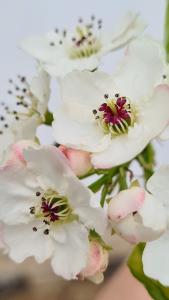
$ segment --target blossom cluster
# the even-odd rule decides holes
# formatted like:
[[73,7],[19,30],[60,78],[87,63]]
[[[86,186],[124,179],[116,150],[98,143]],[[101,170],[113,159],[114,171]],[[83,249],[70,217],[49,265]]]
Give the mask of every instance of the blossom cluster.
[[[169,166],[162,166],[154,172],[154,154],[151,143],[154,139],[169,140],[169,70],[163,45],[144,33],[145,25],[139,15],[129,13],[114,32],[104,33],[102,20],[96,20],[94,15],[87,24],[81,18],[73,31],[64,31],[56,29],[44,35],[25,39],[20,47],[36,59],[37,75],[29,82],[25,76],[18,76],[18,86],[10,79],[11,88],[8,92],[15,101],[14,106],[7,105],[4,100],[0,105],[0,205],[1,247],[12,260],[19,263],[32,255],[39,264],[49,259],[54,272],[66,279],[89,279],[97,283],[103,282],[104,272],[108,266],[109,256],[114,247],[113,235],[118,235],[131,244],[145,243],[142,259],[144,274],[159,281],[164,285],[169,285],[169,269],[167,257],[169,252]],[[118,66],[109,74],[97,69],[103,56],[124,46],[124,53]],[[53,145],[43,145],[38,139],[37,130],[41,124],[52,127]],[[49,102],[51,98],[51,77],[56,81],[60,94],[56,110],[49,111]],[[132,167],[133,160],[139,164],[144,176],[139,181]],[[85,178],[90,178],[90,186],[86,183]],[[14,87],[16,94],[12,91]]]

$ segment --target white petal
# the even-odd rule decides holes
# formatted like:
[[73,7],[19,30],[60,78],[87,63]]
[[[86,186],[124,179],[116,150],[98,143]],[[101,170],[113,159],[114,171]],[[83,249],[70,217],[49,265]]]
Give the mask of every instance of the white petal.
[[37,101],[37,109],[39,113],[43,116],[46,111],[50,93],[49,83],[50,85],[50,79],[46,72],[42,71],[40,71],[38,75],[33,78],[30,84],[30,90],[32,94],[33,94]]
[[123,46],[134,38],[135,38],[141,34],[145,28],[145,24],[144,23],[138,14],[135,14],[131,12],[128,12],[117,26],[112,34],[109,34],[109,40],[104,38],[102,38],[102,42],[104,46],[103,51],[113,50]]
[[125,190],[124,190],[119,193],[114,197],[112,199],[109,204],[108,212],[109,218],[113,221],[117,222],[124,218],[130,214],[138,211],[143,205],[145,198],[145,190],[140,187],[132,187],[132,188]]
[[67,58],[66,56],[64,57],[58,58],[57,63],[53,64],[52,63],[44,64],[42,66],[46,72],[52,76],[53,77],[62,77],[71,72],[75,70],[87,70],[91,71],[96,69],[98,66],[100,62],[99,58],[95,55],[93,55],[87,58],[75,59],[70,59],[67,53]]
[[11,130],[9,129],[7,130],[6,130],[4,134],[0,134],[0,146],[1,144],[0,149],[0,166],[3,161],[5,156],[5,153],[9,146],[14,142],[15,138]]
[[72,279],[76,279],[81,270],[86,266],[87,260],[88,248],[89,250],[88,234],[86,230],[85,230],[83,226],[75,222],[71,223],[69,223],[65,225],[64,226],[66,234],[66,240],[64,244],[62,243],[58,243],[56,242],[55,250],[51,263],[53,269],[56,274],[61,276],[68,280]]
[[26,258],[33,256],[39,264],[40,263],[41,263],[48,259],[52,254],[54,250],[54,244],[50,238],[50,236],[44,234],[42,229],[35,232],[32,230],[35,225],[37,228],[40,223],[36,222],[31,222],[33,223],[19,225],[9,226],[5,225],[3,230],[4,237],[4,241],[8,248],[10,258],[19,263],[23,262]]
[[136,244],[140,242],[144,242],[153,240],[158,238],[162,233],[161,231],[152,230],[151,228],[144,226],[138,218],[138,217],[136,214],[135,216],[129,215],[129,216],[117,223],[112,223],[112,226],[117,233],[123,238],[129,242],[133,244]]
[[165,128],[168,122],[169,100],[169,89],[167,85],[159,85],[155,90],[153,95],[151,101],[141,109],[139,118],[138,123],[134,127],[130,127],[128,134],[124,134],[117,137],[112,138],[110,146],[104,151],[100,153],[92,154],[92,161],[93,165],[97,168],[109,168],[126,162],[130,160],[140,153],[146,146],[150,141],[159,135],[161,131]]
[[[59,36],[60,35],[52,33],[49,33],[42,37],[39,36],[27,38],[21,42],[21,48],[38,60],[43,61],[41,62],[55,63],[53,62],[57,63],[62,53],[62,56],[64,53],[63,46],[59,44]],[[55,46],[51,46],[50,43],[53,42],[55,43]]]
[[149,38],[144,37],[136,40],[132,42],[129,46],[125,57],[116,74],[114,79],[119,89],[122,94],[129,97],[134,102],[142,101],[143,98],[151,94],[153,88],[162,82],[162,77],[165,72],[166,67],[165,58],[165,53],[164,49],[161,44]]
[[169,166],[167,165],[168,166],[163,166],[156,171],[147,182],[147,188],[154,196],[157,200],[163,204],[166,208],[167,210],[169,207]]
[[34,140],[36,134],[36,130],[38,126],[40,123],[40,119],[38,115],[34,114],[34,115],[30,117],[26,117],[22,118],[18,121],[13,122],[10,127],[15,137],[15,141],[18,141],[24,139],[30,139]]
[[90,199],[90,193],[88,189],[77,179],[73,172],[70,168],[66,159],[62,153],[54,146],[45,146],[38,149],[34,149],[28,148],[30,149],[24,151],[24,156],[28,164],[28,168],[30,168],[32,172],[36,175],[40,184],[44,190],[51,189],[58,192],[64,196],[67,196],[68,200],[70,201],[73,208],[78,207],[84,203],[87,205]]
[[165,209],[159,201],[150,194],[146,192],[145,194],[145,198],[144,202],[142,206],[139,210],[138,212],[141,217],[142,217],[142,221],[144,226],[152,228],[154,230],[160,231],[163,232],[166,230],[167,226],[167,217]]
[[8,165],[5,167],[0,169],[0,187],[1,201],[0,220],[8,224],[17,224],[22,222],[27,223],[30,219],[30,208],[36,201],[36,192],[40,190],[35,177],[23,165],[17,164],[16,165],[12,163],[12,165]]
[[[97,152],[106,149],[110,142],[110,135],[105,135],[99,127],[95,121],[91,110],[91,120],[93,121],[88,122],[88,116],[86,121],[81,118],[81,121],[72,119],[64,106],[58,108],[54,116],[55,120],[53,123],[53,135],[56,141],[57,142],[72,148],[84,150],[90,152]],[[85,108],[82,108],[81,111],[79,109],[79,119],[81,115],[82,110],[85,117]]]
[[71,105],[75,102],[75,103],[83,105],[88,108],[92,111],[92,109],[97,109],[100,104],[105,102],[104,95],[111,93],[112,95],[112,90],[114,90],[114,85],[113,80],[111,76],[103,72],[97,71],[93,72],[83,71],[74,71],[63,78],[60,82],[62,100],[67,103]]
[[162,237],[155,241],[147,243],[147,244],[144,250],[142,259],[143,261],[143,265],[144,273],[148,276],[156,280],[159,280],[161,284],[165,286],[169,286],[169,232],[165,233]]
[[101,208],[97,208],[86,206],[80,206],[79,208],[75,209],[75,214],[76,212],[79,217],[80,221],[87,227],[93,229],[95,229],[99,234],[103,236],[105,233],[107,222],[106,217],[104,212]]

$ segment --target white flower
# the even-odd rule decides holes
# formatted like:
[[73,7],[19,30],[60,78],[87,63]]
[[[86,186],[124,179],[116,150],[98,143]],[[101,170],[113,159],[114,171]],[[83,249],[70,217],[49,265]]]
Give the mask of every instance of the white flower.
[[34,256],[36,261],[40,263],[50,258],[52,267],[55,273],[67,279],[75,279],[80,272],[86,265],[89,246],[88,237],[90,227],[95,228],[97,232],[103,233],[104,229],[104,218],[101,209],[93,208],[89,205],[91,196],[90,192],[75,176],[69,167],[66,159],[62,153],[54,146],[44,146],[32,145],[28,147],[29,141],[24,141],[12,146],[12,153],[10,158],[4,167],[0,169],[0,188],[1,200],[0,221],[3,222],[3,238],[8,250],[9,255],[14,261],[21,262],[29,256]]
[[164,130],[168,123],[169,119],[169,86],[166,84],[161,84],[163,75],[166,71],[165,56],[163,47],[155,41],[148,38],[142,38],[131,43],[120,67],[113,77],[101,72],[74,71],[63,78],[60,83],[61,89],[62,103],[55,113],[53,127],[54,136],[57,142],[68,147],[84,150],[90,152],[93,165],[97,168],[109,168],[129,161],[142,151],[151,140],[155,138]]
[[122,191],[114,197],[112,199],[109,204],[108,213],[109,218],[111,222],[112,227],[118,234],[129,242],[135,244],[141,241],[142,242],[148,241],[156,239],[164,233],[166,229],[167,223],[166,215],[164,207],[159,203],[158,199],[154,193],[150,194],[141,187],[132,187],[129,189]]
[[10,107],[4,102],[0,103],[1,108],[0,117],[0,145],[1,143],[0,152],[0,162],[2,161],[6,150],[7,150],[8,146],[21,139],[34,139],[36,134],[36,130],[38,126],[44,119],[44,115],[46,111],[49,98],[50,90],[49,85],[50,81],[47,72],[41,71],[32,79],[30,84],[27,82],[25,77],[19,77],[20,85],[15,85],[11,79],[10,82],[15,89],[18,95],[14,96],[12,90],[7,91],[11,94],[13,102],[17,103],[8,103],[12,105]]
[[[167,229],[165,233],[158,239],[154,241],[147,243],[143,253],[143,263],[144,273],[148,276],[152,278],[160,281],[164,286],[169,286],[169,166],[163,166],[150,178],[148,182],[147,187],[152,194],[158,199],[159,203],[163,206],[166,214],[167,220]],[[157,219],[161,212],[157,212]]]
[[73,32],[66,32],[65,30],[60,32],[56,29],[55,31],[47,33],[45,36],[40,36],[28,38],[23,41],[21,45],[23,49],[34,57],[40,62],[42,67],[52,76],[62,76],[73,70],[93,70],[98,67],[101,58],[108,52],[123,46],[131,40],[141,34],[145,27],[138,14],[128,13],[115,31],[111,34],[102,33],[101,26],[102,28],[102,21],[100,20],[96,21],[93,15],[90,21],[86,24],[80,19],[78,24]]

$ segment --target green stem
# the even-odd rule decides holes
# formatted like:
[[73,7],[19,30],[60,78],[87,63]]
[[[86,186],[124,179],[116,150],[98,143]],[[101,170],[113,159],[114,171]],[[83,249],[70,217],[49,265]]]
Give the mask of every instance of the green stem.
[[169,62],[169,0],[166,0],[166,6],[165,21],[165,28],[164,32],[165,30],[164,37],[165,35],[165,39],[164,43],[165,41],[166,56],[167,62]]
[[126,169],[124,167],[120,167],[119,170],[120,174],[119,175],[119,184],[120,190],[124,190],[127,189],[126,173]]

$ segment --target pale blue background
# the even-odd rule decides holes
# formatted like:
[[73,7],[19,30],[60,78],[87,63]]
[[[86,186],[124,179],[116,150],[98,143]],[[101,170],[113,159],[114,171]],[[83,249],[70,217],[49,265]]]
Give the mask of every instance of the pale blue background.
[[[19,41],[24,37],[45,32],[56,27],[67,28],[75,23],[79,16],[87,18],[93,13],[104,21],[105,29],[113,28],[114,24],[124,15],[126,11],[131,10],[141,14],[148,26],[147,32],[157,38],[163,39],[163,30],[165,6],[165,0],[82,0],[0,0],[0,85],[0,101],[5,99],[6,95],[5,91],[6,91],[8,87],[7,82],[9,77],[14,77],[18,73],[29,75],[34,75],[34,60],[21,51],[17,46],[19,45]],[[169,164],[169,144],[168,142],[163,145],[159,144],[156,145],[158,152],[158,160],[159,164],[165,163],[167,161]],[[109,72],[113,71],[113,66],[121,53],[117,54],[112,54],[105,59],[105,63],[102,67]],[[41,132],[40,134],[43,141],[51,141],[51,139],[45,135]],[[53,98],[53,104],[56,96],[54,93]]]

